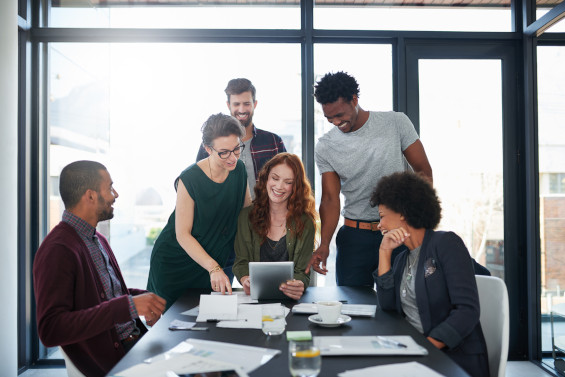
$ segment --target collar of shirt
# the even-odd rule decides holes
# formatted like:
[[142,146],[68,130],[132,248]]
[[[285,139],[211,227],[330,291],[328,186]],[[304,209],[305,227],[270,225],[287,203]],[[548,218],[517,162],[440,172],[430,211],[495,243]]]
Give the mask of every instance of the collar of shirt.
[[93,227],[87,222],[81,218],[66,210],[65,210],[62,217],[62,221],[68,224],[76,230],[79,235],[88,239],[92,239],[95,235],[97,229]]

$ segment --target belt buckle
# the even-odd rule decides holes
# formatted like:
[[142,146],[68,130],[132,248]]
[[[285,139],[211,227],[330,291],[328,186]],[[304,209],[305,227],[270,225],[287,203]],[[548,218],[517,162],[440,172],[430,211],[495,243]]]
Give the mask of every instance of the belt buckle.
[[381,221],[375,221],[370,223],[371,229],[373,231],[378,231],[379,229],[378,230],[378,226],[380,222]]

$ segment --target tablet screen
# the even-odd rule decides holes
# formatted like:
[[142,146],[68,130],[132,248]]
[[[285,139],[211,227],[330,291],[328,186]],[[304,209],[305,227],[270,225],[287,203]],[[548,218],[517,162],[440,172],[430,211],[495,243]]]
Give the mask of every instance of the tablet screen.
[[251,298],[254,299],[267,300],[284,299],[288,298],[279,288],[280,285],[285,282],[293,279],[294,267],[294,262],[290,261],[291,262],[250,262],[249,265],[251,289]]

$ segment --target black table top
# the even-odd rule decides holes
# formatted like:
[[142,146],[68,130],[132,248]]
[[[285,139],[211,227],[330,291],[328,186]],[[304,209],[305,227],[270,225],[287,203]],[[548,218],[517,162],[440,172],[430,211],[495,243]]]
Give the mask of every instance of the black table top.
[[[110,375],[114,374],[142,362],[146,359],[167,351],[188,338],[194,338],[276,349],[280,349],[282,354],[275,356],[272,360],[249,374],[251,376],[288,377],[288,344],[285,333],[279,336],[267,336],[257,329],[236,329],[216,328],[214,323],[196,324],[209,327],[209,331],[168,331],[168,324],[175,319],[194,322],[195,318],[179,314],[198,305],[200,294],[210,294],[209,290],[192,289],[183,294],[158,322],[111,371]],[[374,318],[360,317],[353,317],[349,323],[337,328],[323,328],[308,321],[308,315],[291,313],[286,317],[287,323],[286,330],[295,331],[310,330],[313,336],[409,335],[430,353],[426,356],[328,356],[322,358],[322,368],[320,376],[335,376],[343,371],[378,365],[416,361],[429,367],[446,376],[468,376],[465,372],[447,356],[435,347],[403,318],[395,312],[386,312],[378,309]],[[376,304],[376,293],[373,289],[366,287],[309,287],[299,302],[312,302],[324,300],[347,300],[347,304]],[[282,303],[290,308],[298,302],[289,300]]]

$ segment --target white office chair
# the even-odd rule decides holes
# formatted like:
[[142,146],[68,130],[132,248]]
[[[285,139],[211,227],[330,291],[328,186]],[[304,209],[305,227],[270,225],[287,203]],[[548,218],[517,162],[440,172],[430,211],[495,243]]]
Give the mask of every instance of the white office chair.
[[66,368],[68,377],[86,377],[85,375],[81,373],[61,347],[59,347],[65,361]]
[[505,372],[508,354],[509,342],[509,304],[507,288],[503,280],[497,277],[476,275],[476,279],[480,303],[480,321],[486,342],[488,354],[490,377],[505,377]]

